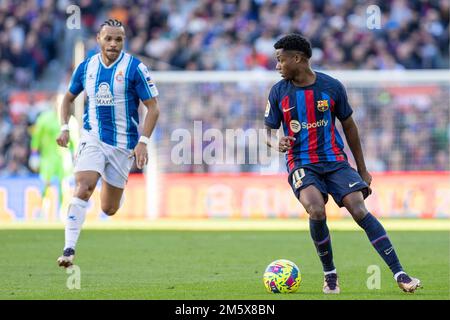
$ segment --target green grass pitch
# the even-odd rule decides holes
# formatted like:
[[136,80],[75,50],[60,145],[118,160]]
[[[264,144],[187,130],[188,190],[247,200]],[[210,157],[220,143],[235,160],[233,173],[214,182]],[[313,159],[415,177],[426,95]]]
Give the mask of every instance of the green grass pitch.
[[[64,230],[0,230],[0,299],[224,299],[274,299],[278,300],[335,299],[449,299],[449,231],[393,231],[389,233],[402,264],[408,273],[422,280],[424,288],[413,294],[402,293],[394,281],[390,272],[373,248],[362,231],[331,231],[335,263],[340,277],[341,295],[326,296],[321,292],[323,277],[320,263],[307,231],[169,231],[135,230],[83,230],[77,249],[76,263],[81,269],[81,289],[68,289],[65,284],[70,275],[56,265],[56,258],[60,255],[64,237]],[[303,277],[300,289],[296,294],[266,294],[262,281],[263,272],[270,262],[280,258],[292,260],[299,266]],[[366,283],[369,276],[366,269],[371,265],[379,265],[381,270],[381,289],[368,290]]]

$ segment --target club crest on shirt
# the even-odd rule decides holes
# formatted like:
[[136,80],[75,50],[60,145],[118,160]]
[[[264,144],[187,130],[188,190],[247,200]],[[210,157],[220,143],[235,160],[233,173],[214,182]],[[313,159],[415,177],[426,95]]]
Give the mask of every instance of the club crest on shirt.
[[317,103],[317,109],[322,112],[324,112],[328,110],[329,109],[328,100],[318,100]]
[[108,105],[106,106],[114,105],[114,98],[111,92],[109,84],[105,82],[101,82],[99,86],[95,97],[97,106]]
[[125,81],[124,80],[123,72],[121,69],[116,75],[115,77],[116,81],[121,82]]

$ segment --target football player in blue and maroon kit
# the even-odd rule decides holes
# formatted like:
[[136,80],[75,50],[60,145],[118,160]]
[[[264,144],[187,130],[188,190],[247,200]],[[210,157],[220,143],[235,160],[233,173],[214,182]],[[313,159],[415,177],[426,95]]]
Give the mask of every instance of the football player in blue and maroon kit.
[[[287,169],[289,173],[288,180],[295,194],[309,215],[310,232],[324,270],[323,293],[339,293],[340,289],[336,269],[333,262],[331,240],[326,222],[325,205],[330,194],[338,205],[347,209],[357,223],[366,233],[373,246],[390,268],[400,288],[406,292],[414,292],[420,285],[420,280],[410,277],[404,272],[391,242],[382,225],[365,207],[364,199],[371,193],[370,185],[372,178],[366,168],[357,127],[352,117],[352,111],[344,86],[337,80],[323,73],[312,70],[309,61],[312,54],[311,46],[308,40],[299,34],[290,34],[277,41],[274,46],[278,63],[276,67],[283,79],[271,88],[265,114],[265,124],[268,134],[267,143],[281,152],[286,152]],[[344,149],[344,143],[336,127],[336,118],[341,122],[346,139],[357,165],[357,171],[349,165]],[[272,129],[278,129],[282,124],[284,135],[279,141],[273,133]]]

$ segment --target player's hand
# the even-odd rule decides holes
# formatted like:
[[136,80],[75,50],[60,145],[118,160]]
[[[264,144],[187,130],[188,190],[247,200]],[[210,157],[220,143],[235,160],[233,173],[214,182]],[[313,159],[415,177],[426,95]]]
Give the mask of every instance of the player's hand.
[[285,152],[292,148],[293,144],[296,139],[294,137],[288,136],[284,136],[279,140],[279,144],[278,149],[280,152]]
[[67,147],[67,145],[69,141],[70,137],[70,134],[68,130],[64,130],[63,132],[62,130],[59,136],[56,140],[57,144],[62,147]]
[[147,145],[143,143],[138,143],[133,151],[133,153],[129,156],[130,158],[134,156],[135,156],[136,164],[136,165],[138,169],[142,169],[148,162],[148,158]]
[[366,170],[367,171],[363,171],[359,172],[360,175],[362,179],[366,182],[369,187],[369,196],[372,192],[372,188],[371,190],[370,185],[372,181],[372,177],[368,171]]

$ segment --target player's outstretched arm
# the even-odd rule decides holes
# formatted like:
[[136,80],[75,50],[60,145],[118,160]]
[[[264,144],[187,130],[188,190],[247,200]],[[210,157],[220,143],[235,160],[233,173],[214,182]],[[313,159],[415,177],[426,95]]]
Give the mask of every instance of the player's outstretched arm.
[[71,106],[73,102],[77,96],[72,94],[71,92],[67,92],[64,97],[61,106],[61,132],[59,136],[56,141],[57,141],[58,145],[62,147],[67,147],[70,137],[69,131],[69,127],[68,125],[71,114]]
[[143,103],[147,108],[147,113],[145,118],[141,138],[140,136],[139,142],[136,146],[134,150],[134,154],[136,158],[136,166],[141,170],[145,164],[146,165],[148,161],[147,144],[152,133],[154,129],[159,116],[159,110],[157,98],[156,97],[143,101]]
[[358,172],[366,183],[370,185],[372,178],[368,171],[366,167],[359,136],[358,129],[351,115],[348,118],[341,122],[342,124],[344,133],[346,137],[347,142],[354,157],[357,167]]

